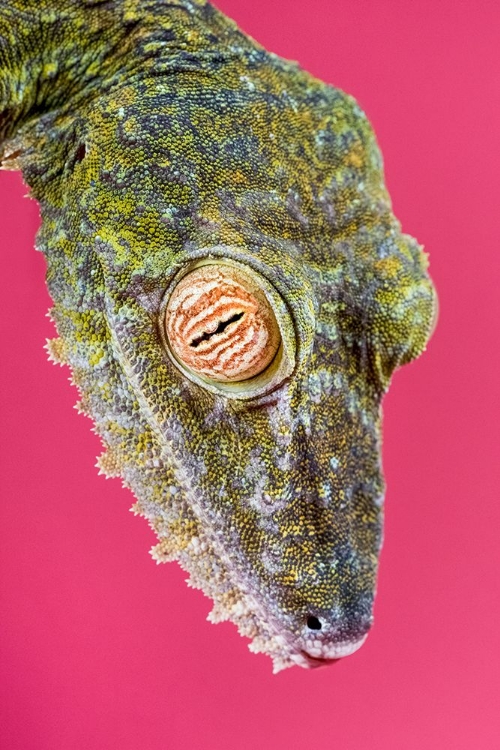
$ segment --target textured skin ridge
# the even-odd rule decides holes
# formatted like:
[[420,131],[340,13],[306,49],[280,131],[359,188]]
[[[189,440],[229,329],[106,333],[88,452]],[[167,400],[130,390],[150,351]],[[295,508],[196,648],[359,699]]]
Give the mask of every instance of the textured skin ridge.
[[[0,156],[2,168],[19,169],[41,207],[42,225],[36,243],[47,259],[47,284],[55,305],[51,312],[59,337],[46,343],[51,360],[69,366],[81,396],[77,408],[92,419],[105,448],[97,463],[104,476],[121,477],[137,498],[132,510],[146,518],[159,538],[151,554],[158,561],[178,560],[193,584],[215,601],[211,621],[232,620],[253,649],[270,655],[276,671],[295,664],[312,667],[352,653],[362,644],[370,627],[382,533],[384,487],[380,463],[380,404],[394,370],[423,352],[435,318],[435,294],[427,272],[427,258],[416,241],[401,232],[384,185],[381,156],[367,118],[350,96],[311,77],[296,65],[265,51],[208,3],[198,0],[87,0],[79,4],[69,0],[0,0]],[[164,344],[165,309],[175,281],[199,263],[243,267],[266,293],[280,330],[284,362],[270,365],[267,375],[223,388],[214,381],[201,382],[176,365]]]

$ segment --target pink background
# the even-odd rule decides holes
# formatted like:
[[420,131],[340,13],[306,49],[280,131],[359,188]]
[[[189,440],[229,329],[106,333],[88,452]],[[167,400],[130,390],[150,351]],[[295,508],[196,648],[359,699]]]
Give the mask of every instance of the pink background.
[[213,626],[205,621],[210,602],[184,584],[184,575],[175,564],[156,567],[147,552],[155,540],[146,523],[127,512],[133,498],[115,481],[103,481],[93,466],[100,446],[87,421],[72,409],[77,394],[68,382],[69,371],[48,364],[42,345],[54,332],[45,314],[50,302],[44,287],[44,260],[32,249],[38,214],[35,204],[24,199],[18,174],[0,174],[2,271],[1,362],[1,651],[0,746],[6,750],[178,750],[316,749],[363,750],[487,750],[500,747],[500,610],[499,393],[499,154],[500,110],[499,5],[485,0],[220,0],[219,6],[269,49],[298,60],[307,70],[355,95],[374,123],[385,157],[387,179],[403,229],[417,236],[431,254],[431,268],[441,299],[441,319],[426,356],[398,373],[385,405],[384,463],[388,484],[386,532],[374,629],[362,651],[328,669],[308,672],[295,668],[273,677],[267,657],[251,655],[231,624]]

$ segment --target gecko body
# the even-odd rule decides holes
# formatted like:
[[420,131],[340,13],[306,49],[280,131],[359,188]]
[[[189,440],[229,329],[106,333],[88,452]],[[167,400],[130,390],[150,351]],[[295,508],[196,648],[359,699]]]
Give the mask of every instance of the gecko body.
[[423,352],[435,317],[435,295],[420,245],[400,230],[384,185],[380,153],[367,119],[354,100],[259,46],[204,0],[117,0],[76,3],[62,0],[0,2],[0,130],[2,167],[19,169],[41,207],[42,223],[36,243],[47,259],[47,280],[58,337],[49,343],[51,358],[70,366],[81,395],[79,409],[92,418],[105,448],[97,463],[106,476],[120,476],[136,497],[134,510],[147,519],[159,538],[152,555],[159,561],[178,560],[196,586],[214,600],[211,621],[232,620],[251,641],[251,649],[272,656],[275,671],[295,664],[312,668],[350,654],[361,645],[370,629],[382,532],[383,481],[380,462],[380,403],[394,370]]

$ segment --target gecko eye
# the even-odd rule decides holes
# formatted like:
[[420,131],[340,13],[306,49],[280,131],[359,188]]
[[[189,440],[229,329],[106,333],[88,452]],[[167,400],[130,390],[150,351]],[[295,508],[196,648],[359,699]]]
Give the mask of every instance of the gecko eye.
[[273,309],[265,294],[251,274],[231,265],[213,263],[199,266],[184,276],[174,289],[168,301],[165,313],[165,330],[168,342],[175,358],[193,373],[219,383],[235,383],[253,378],[263,372],[275,358],[281,343],[281,334]]

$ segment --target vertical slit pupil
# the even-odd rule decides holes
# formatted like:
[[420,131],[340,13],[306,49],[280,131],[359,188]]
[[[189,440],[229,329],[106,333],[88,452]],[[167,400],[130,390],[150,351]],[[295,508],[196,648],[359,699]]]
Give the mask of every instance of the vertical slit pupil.
[[221,321],[218,325],[216,329],[211,333],[204,332],[203,334],[193,339],[190,344],[191,347],[195,348],[204,341],[209,340],[213,336],[217,334],[222,333],[230,324],[239,320],[243,317],[244,313],[240,312],[233,315],[225,321]]
[[307,627],[312,630],[321,630],[322,626],[321,622],[320,621],[317,617],[313,616],[309,616],[307,619]]

